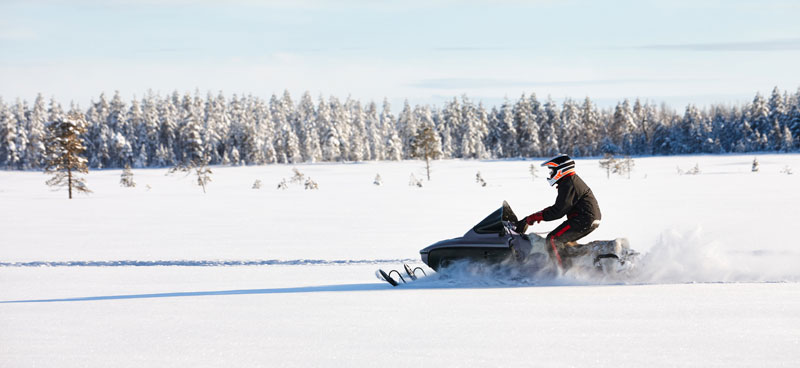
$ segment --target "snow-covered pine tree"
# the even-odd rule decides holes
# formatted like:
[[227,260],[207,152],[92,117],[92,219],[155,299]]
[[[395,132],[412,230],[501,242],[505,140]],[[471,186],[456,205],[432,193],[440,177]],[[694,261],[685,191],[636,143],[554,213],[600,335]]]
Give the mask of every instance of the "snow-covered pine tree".
[[147,134],[147,126],[146,126],[144,113],[141,102],[134,98],[128,111],[127,115],[127,119],[132,127],[133,131],[129,140],[132,146],[133,166],[139,168],[146,167],[149,159],[148,153]]
[[180,123],[178,136],[181,155],[181,165],[194,167],[198,166],[202,163],[207,164],[207,156],[205,152],[205,146],[202,140],[202,126],[201,113],[196,109],[191,96],[187,92],[184,96],[182,103],[182,118]]
[[384,129],[383,134],[386,146],[385,155],[386,159],[395,161],[402,160],[404,156],[403,145],[403,141],[397,128],[396,122],[392,113],[391,112],[391,105],[385,97],[384,99],[380,116],[381,125]]
[[270,101],[270,111],[275,129],[277,133],[274,142],[275,147],[278,153],[279,162],[288,163],[297,163],[302,162],[298,137],[294,130],[291,120],[293,115],[293,106],[287,90],[282,99],[278,99],[273,94]]
[[205,118],[203,130],[204,140],[206,146],[205,151],[209,154],[210,163],[215,164],[222,163],[222,159],[225,152],[224,137],[227,133],[229,125],[228,117],[225,111],[225,98],[221,90],[216,98],[208,91],[204,108],[205,112]]
[[616,105],[612,120],[608,129],[608,137],[619,150],[615,153],[630,152],[632,144],[632,134],[636,129],[633,116],[633,112],[628,99],[625,99],[623,102]]
[[0,99],[0,165],[10,169],[15,168],[19,168],[21,163],[21,157],[16,145],[18,137],[18,123],[15,116],[7,105]]
[[453,157],[460,152],[458,142],[454,141],[454,137],[457,133],[457,129],[466,123],[462,119],[461,108],[456,97],[447,103],[442,111],[442,118],[437,130],[440,135],[442,143],[442,158],[449,158]]
[[769,119],[769,108],[766,101],[760,93],[757,93],[749,109],[746,117],[752,132],[751,140],[754,146],[749,149],[762,150],[769,149],[767,140],[761,138],[772,129]]
[[373,102],[369,102],[364,111],[364,116],[366,127],[366,142],[370,155],[365,159],[372,160],[381,161],[386,159],[386,153],[385,138],[383,135],[384,129],[379,118],[376,104]]
[[588,97],[586,97],[581,108],[580,126],[582,127],[581,137],[581,141],[579,146],[580,156],[585,156],[594,155],[600,152],[599,146],[601,129],[599,113],[594,105]]
[[303,95],[297,109],[297,123],[299,127],[298,134],[300,140],[301,154],[306,162],[316,162],[322,160],[322,152],[320,144],[320,138],[317,123],[317,118],[314,103],[309,92],[307,90]]
[[787,123],[788,117],[786,105],[787,101],[785,96],[783,96],[778,88],[774,87],[767,106],[769,110],[768,120],[770,125],[770,129],[768,133],[768,140],[770,144],[770,149],[778,151],[783,149],[785,145],[784,134],[784,127]]
[[348,97],[344,104],[341,103],[338,98],[333,96],[330,98],[331,110],[331,124],[335,127],[335,131],[338,135],[336,140],[339,142],[339,155],[338,160],[345,161],[349,159],[350,153],[349,138],[351,134],[351,127],[352,119],[351,112],[352,100]]
[[370,155],[369,143],[367,137],[366,117],[359,101],[353,101],[349,110],[351,118],[349,142],[349,159],[356,162],[369,159]]
[[[245,122],[251,121],[245,124],[244,146],[251,147],[256,151],[250,153],[247,158],[248,162],[260,164],[268,164],[278,162],[279,149],[273,145],[275,132],[273,122],[270,111],[266,103],[259,99],[252,102],[251,113],[245,113],[242,118]],[[255,120],[255,124],[251,123]]]
[[135,182],[133,178],[133,174],[130,165],[126,164],[121,175],[120,182],[120,186],[131,188],[136,186]]
[[[523,93],[518,101],[513,106],[512,112],[515,130],[517,133],[517,144],[521,156],[526,157],[534,156],[533,149],[534,144],[533,142],[532,135],[533,127],[536,123],[533,118],[530,102]],[[536,139],[538,142],[538,128]]]
[[502,137],[501,123],[499,117],[499,113],[496,107],[492,107],[491,111],[488,115],[488,126],[487,124],[488,132],[485,141],[485,146],[489,152],[489,156],[498,158],[504,157],[503,147],[501,143],[502,141],[501,135]]
[[285,138],[283,133],[284,125],[288,123],[285,118],[285,113],[282,104],[276,95],[272,94],[270,98],[269,105],[270,116],[272,117],[271,125],[275,134],[271,135],[272,139],[272,143],[276,151],[277,161],[279,163],[285,163],[288,161]]
[[48,116],[46,120],[48,123],[54,121],[61,120],[66,116],[60,104],[54,99],[56,98],[51,98],[49,103],[47,112]]
[[398,116],[396,125],[399,137],[403,140],[403,147],[402,151],[404,154],[404,158],[412,158],[413,155],[411,147],[415,136],[418,130],[418,125],[413,112],[407,99],[405,100],[403,109]]
[[515,157],[519,156],[519,148],[517,144],[517,133],[514,124],[513,104],[506,98],[500,108],[497,123],[498,123],[497,128],[498,129],[497,136],[498,140],[496,144],[502,146],[502,151],[503,157]]
[[82,156],[85,147],[80,137],[86,132],[86,122],[82,115],[71,115],[60,120],[52,122],[47,125],[47,134],[45,138],[45,150],[44,173],[55,175],[45,183],[51,187],[68,187],[68,199],[72,199],[73,190],[90,194],[91,190],[86,186],[84,179],[76,175],[80,173],[88,173],[87,159]]
[[460,140],[460,144],[461,148],[460,157],[467,158],[485,158],[486,153],[483,143],[486,133],[485,121],[481,120],[479,111],[472,102],[464,96],[462,99],[462,106],[461,110],[462,115],[461,119],[463,127],[461,131],[462,136]]
[[36,98],[32,109],[28,117],[27,124],[27,138],[28,142],[24,158],[25,168],[40,168],[43,162],[45,150],[45,135],[46,137],[45,127],[47,123],[47,111],[43,96],[39,93]]
[[789,152],[793,150],[794,144],[794,139],[791,131],[788,126],[783,126],[783,133],[781,137],[782,139],[782,144],[777,148],[783,152]]
[[542,153],[547,156],[554,156],[560,153],[559,140],[562,134],[560,133],[561,129],[560,115],[556,105],[549,96],[544,106],[544,119],[541,127],[542,149]]
[[476,158],[481,159],[485,159],[490,157],[489,151],[485,145],[486,139],[488,135],[489,119],[488,114],[481,101],[475,111],[476,119],[474,123],[471,127],[472,131],[470,135],[473,141],[472,146],[472,150],[474,153]]
[[787,126],[789,127],[791,134],[795,141],[792,148],[800,148],[800,91],[797,96],[798,101],[792,107],[788,121]]
[[560,151],[569,153],[575,156],[580,156],[580,151],[578,148],[581,138],[581,126],[580,128],[581,113],[580,108],[574,100],[567,98],[564,102],[560,118],[562,129],[562,138],[560,142]]
[[317,125],[321,133],[321,144],[322,156],[324,161],[337,161],[341,158],[340,143],[340,135],[335,123],[334,124],[331,108],[331,104],[327,103],[322,96],[320,96],[317,111]]

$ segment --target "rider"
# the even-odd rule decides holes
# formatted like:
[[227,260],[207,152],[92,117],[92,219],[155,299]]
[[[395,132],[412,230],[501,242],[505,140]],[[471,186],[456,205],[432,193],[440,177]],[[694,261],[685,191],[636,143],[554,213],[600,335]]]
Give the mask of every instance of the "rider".
[[565,246],[574,246],[576,240],[580,239],[589,234],[599,226],[601,218],[599,206],[591,190],[575,172],[575,163],[569,156],[561,154],[545,162],[540,166],[548,167],[550,171],[548,182],[551,186],[557,184],[558,194],[554,204],[521,220],[517,223],[517,231],[523,234],[527,226],[542,221],[551,221],[559,219],[566,215],[568,219],[550,232],[546,238],[548,251],[554,256],[559,266],[562,266],[561,253],[565,251]]

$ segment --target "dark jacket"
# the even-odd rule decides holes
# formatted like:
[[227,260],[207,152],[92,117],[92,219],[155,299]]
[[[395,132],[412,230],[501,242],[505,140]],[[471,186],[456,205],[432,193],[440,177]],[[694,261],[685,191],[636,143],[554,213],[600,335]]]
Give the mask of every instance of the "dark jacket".
[[574,174],[563,178],[557,182],[558,195],[554,205],[547,208],[542,211],[543,219],[546,221],[556,220],[566,215],[571,219],[578,217],[582,220],[587,220],[590,222],[601,219],[601,213],[597,202],[591,190],[578,175]]

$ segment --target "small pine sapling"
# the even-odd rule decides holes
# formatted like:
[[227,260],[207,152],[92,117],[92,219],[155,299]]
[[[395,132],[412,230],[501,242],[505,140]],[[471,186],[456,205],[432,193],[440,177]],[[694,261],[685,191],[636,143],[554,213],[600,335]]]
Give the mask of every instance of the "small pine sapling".
[[252,189],[261,189],[262,185],[262,183],[260,179],[256,179],[252,186]]
[[46,182],[49,187],[68,187],[68,196],[71,200],[73,190],[85,193],[91,193],[82,178],[77,177],[74,173],[88,173],[87,159],[80,155],[86,150],[80,136],[86,133],[86,122],[83,116],[79,114],[72,114],[65,118],[54,121],[47,125],[47,134],[45,140],[45,151],[44,170],[45,174],[54,174],[54,176]]
[[478,171],[476,175],[476,183],[477,183],[482,187],[486,187],[487,185],[486,181],[485,181],[481,175],[482,174]]
[[304,185],[306,190],[314,190],[318,189],[318,184],[313,180],[309,177],[306,180]]
[[409,182],[409,186],[415,186],[421,188],[423,187],[422,181],[416,178],[414,174],[412,173],[411,173]]
[[752,163],[751,172],[758,172],[759,170],[759,163],[757,159],[758,158],[754,158],[753,162]]
[[537,170],[537,168],[535,164],[531,164],[529,167],[529,171],[531,175],[534,182],[538,175]]
[[380,175],[381,174],[376,174],[376,175],[374,179],[373,184],[376,186],[381,186],[383,182],[382,183],[382,179]]
[[129,164],[126,164],[121,175],[120,184],[121,186],[131,188],[135,187],[136,185],[133,179],[133,174],[131,168]]
[[288,189],[288,187],[287,182],[285,178],[284,178],[278,183],[277,188],[277,189],[284,190]]
[[434,128],[429,124],[424,124],[419,129],[413,138],[411,150],[412,150],[412,157],[425,160],[426,168],[427,180],[430,181],[431,164],[431,160],[437,160],[441,155],[441,143]]

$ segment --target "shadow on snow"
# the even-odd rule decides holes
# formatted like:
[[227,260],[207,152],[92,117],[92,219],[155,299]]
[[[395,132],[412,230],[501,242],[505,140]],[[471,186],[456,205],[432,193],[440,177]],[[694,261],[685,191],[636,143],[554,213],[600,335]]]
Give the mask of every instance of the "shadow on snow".
[[363,284],[325,285],[321,286],[295,287],[281,288],[208,291],[184,292],[137,294],[81,297],[69,298],[0,301],[0,304],[23,303],[73,302],[136,299],[172,298],[183,297],[217,296],[236,295],[282,294],[326,292],[368,291],[392,289],[391,285],[378,283],[365,283]]

